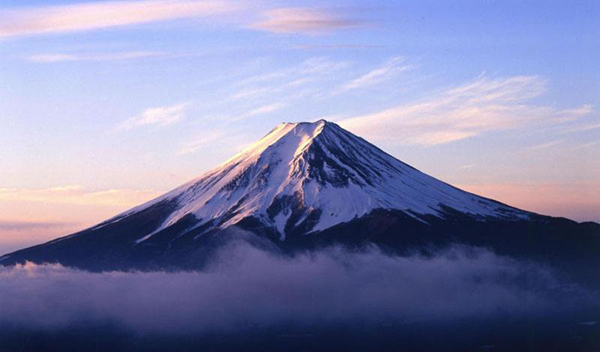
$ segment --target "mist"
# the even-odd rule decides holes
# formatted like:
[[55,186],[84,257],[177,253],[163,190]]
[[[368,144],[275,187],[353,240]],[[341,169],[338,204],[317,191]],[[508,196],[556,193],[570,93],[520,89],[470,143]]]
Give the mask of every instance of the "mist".
[[570,283],[547,267],[498,256],[484,249],[456,247],[432,257],[413,256],[403,257],[386,255],[375,247],[353,252],[334,247],[290,258],[262,250],[240,241],[223,248],[207,269],[201,272],[114,272],[92,273],[54,264],[27,264],[0,268],[0,326],[31,329],[58,330],[89,324],[114,324],[142,334],[156,333],[169,334],[236,332],[285,324],[293,326],[336,326],[342,324],[383,324],[387,323],[440,322],[472,317],[533,316],[548,316],[596,305],[595,294]]

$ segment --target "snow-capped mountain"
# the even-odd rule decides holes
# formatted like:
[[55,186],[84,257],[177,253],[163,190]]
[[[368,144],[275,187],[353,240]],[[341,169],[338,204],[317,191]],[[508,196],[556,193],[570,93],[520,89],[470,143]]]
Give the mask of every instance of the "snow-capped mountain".
[[8,265],[28,260],[36,262],[58,262],[91,270],[132,269],[199,268],[216,249],[242,234],[249,235],[262,246],[287,253],[335,244],[354,246],[374,244],[399,254],[416,250],[433,250],[456,244],[487,247],[504,254],[518,257],[544,259],[562,263],[576,261],[587,264],[575,272],[582,275],[598,261],[595,248],[599,248],[600,225],[538,215],[463,191],[419,171],[333,123],[321,120],[313,123],[285,123],[278,126],[256,143],[211,171],[159,197],[84,231],[0,257],[0,265]]
[[444,217],[444,210],[449,208],[476,217],[495,217],[505,219],[528,218],[528,213],[460,190],[429,176],[402,162],[333,123],[321,120],[314,123],[282,123],[256,143],[212,171],[148,203],[135,208],[108,222],[115,222],[133,213],[141,211],[163,201],[173,201],[174,209],[164,222],[149,234],[143,234],[135,243],[141,243],[192,214],[198,221],[185,230],[189,231],[211,221],[212,227],[227,228],[250,216],[254,217],[267,227],[273,227],[283,240],[287,231],[300,227],[312,232],[320,231],[365,215],[376,209],[395,209],[419,219],[421,215],[431,214],[440,217]]

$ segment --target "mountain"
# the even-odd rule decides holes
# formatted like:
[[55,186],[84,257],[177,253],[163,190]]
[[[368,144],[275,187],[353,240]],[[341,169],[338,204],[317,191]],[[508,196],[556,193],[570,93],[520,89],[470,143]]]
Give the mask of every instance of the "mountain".
[[285,123],[278,126],[256,143],[211,171],[155,199],[81,232],[3,256],[0,264],[9,265],[28,260],[38,262],[57,262],[90,270],[190,268],[202,267],[214,250],[234,238],[251,236],[256,245],[290,254],[336,243],[357,248],[370,243],[399,254],[420,251],[425,253],[457,244],[487,247],[497,252],[519,258],[551,261],[566,267],[595,264],[600,242],[600,225],[593,223],[578,223],[566,219],[549,217],[522,210],[463,191],[425,174],[384,152],[372,144],[333,123],[322,120],[314,123]]

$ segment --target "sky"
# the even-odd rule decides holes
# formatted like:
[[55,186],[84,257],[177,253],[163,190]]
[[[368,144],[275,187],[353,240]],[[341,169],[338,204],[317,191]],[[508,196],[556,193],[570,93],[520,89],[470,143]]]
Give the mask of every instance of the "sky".
[[600,3],[596,1],[333,1],[245,1],[225,0],[55,1],[1,0],[0,9],[0,254],[80,230],[161,194],[211,169],[283,122],[330,120],[365,138],[401,160],[426,173],[464,189],[531,211],[583,221],[600,221],[600,22]]

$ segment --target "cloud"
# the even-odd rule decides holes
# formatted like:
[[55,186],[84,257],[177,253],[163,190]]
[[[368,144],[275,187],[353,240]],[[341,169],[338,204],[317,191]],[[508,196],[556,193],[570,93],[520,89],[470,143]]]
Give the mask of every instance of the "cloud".
[[0,188],[0,254],[48,241],[54,238],[81,230],[86,227],[96,224],[125,210],[159,196],[162,192],[151,190],[117,189],[101,190],[92,190],[79,186],[67,186],[39,189],[13,188]]
[[58,222],[50,222],[28,221],[6,221],[0,220],[0,231],[16,231],[36,229],[49,229],[64,228],[69,227],[73,225],[72,223]]
[[305,325],[322,327],[361,323],[360,327],[404,323],[408,321],[445,321],[471,317],[516,316],[547,316],[577,305],[584,295],[583,291],[571,285],[566,286],[547,268],[498,256],[483,250],[456,248],[429,258],[387,256],[375,248],[362,252],[349,252],[335,248],[289,258],[266,252],[242,243],[236,243],[224,249],[208,269],[202,272],[115,272],[91,273],[63,267],[57,264],[38,265],[30,263],[0,269],[0,325],[15,328],[58,330],[97,324],[112,323],[140,333],[187,334],[230,331],[243,332],[272,327]]
[[579,109],[562,110],[549,106],[533,104],[529,101],[546,93],[546,80],[536,76],[516,76],[504,78],[491,78],[482,76],[466,84],[451,88],[415,103],[401,105],[366,115],[349,118],[339,121],[341,125],[368,138],[402,144],[431,145],[444,144],[480,135],[491,131],[512,129],[529,126],[535,123],[544,124],[561,123],[566,118],[573,119],[591,111],[589,104]]
[[381,66],[349,82],[341,87],[339,91],[343,91],[367,87],[379,83],[386,81],[390,79],[399,73],[412,69],[415,66],[402,64],[406,61],[403,57],[395,57],[390,59]]
[[177,19],[203,17],[233,11],[234,7],[230,2],[217,0],[197,1],[175,0],[171,1],[161,0],[144,0],[140,1],[118,1],[96,2],[50,6],[44,6],[16,9],[0,10],[0,37],[8,37],[43,34],[88,31],[93,30]]
[[346,61],[338,61],[332,60],[326,57],[314,57],[307,59],[294,66],[279,70],[249,77],[241,81],[237,86],[244,86],[266,84],[271,85],[273,81],[283,80],[285,83],[308,77],[317,78],[337,72],[348,67],[350,62]]
[[237,91],[230,95],[227,101],[239,101],[244,102],[253,99],[263,101],[265,106],[276,107],[282,107],[294,101],[310,96],[322,95],[320,93],[328,81],[335,78],[335,74],[349,66],[349,62],[345,61],[337,61],[331,60],[325,57],[314,57],[303,61],[298,65],[275,71],[249,77],[243,80],[236,85]]
[[138,127],[154,125],[159,126],[167,126],[181,121],[185,116],[184,112],[187,104],[183,103],[172,106],[164,107],[149,108],[143,111],[141,115],[133,117],[123,122],[117,126],[117,130],[122,131],[130,130]]
[[300,8],[278,8],[280,9],[269,10],[264,13],[265,19],[250,26],[251,28],[281,34],[290,34],[294,33],[311,34],[321,34],[330,32],[339,29],[356,27],[362,24],[361,21],[345,18],[332,11],[322,9]]
[[194,140],[183,145],[180,149],[175,155],[183,155],[193,153],[205,146],[212,144],[218,141],[220,145],[224,140],[227,140],[230,136],[230,134],[226,134],[222,132],[212,131]]
[[29,61],[37,63],[49,63],[69,61],[115,61],[135,59],[141,58],[158,57],[165,55],[161,52],[132,51],[130,52],[124,52],[105,54],[88,55],[68,54],[40,54],[32,55],[26,58]]
[[349,62],[331,60],[325,57],[313,57],[293,66],[278,70],[248,77],[232,86],[233,92],[222,104],[228,104],[230,111],[233,101],[237,102],[234,106],[236,111],[231,111],[225,119],[230,122],[235,122],[281,110],[292,104],[305,98],[322,97],[328,81],[335,78],[335,73],[348,67]]
[[540,150],[547,149],[560,144],[563,143],[563,140],[554,140],[556,141],[551,141],[549,142],[536,145],[535,145],[528,148],[526,149],[530,151],[535,151]]
[[386,48],[386,46],[380,45],[356,44],[341,44],[323,45],[319,45],[314,44],[310,45],[299,45],[291,47],[292,49],[309,50],[332,49],[379,49]]
[[284,103],[271,103],[266,105],[255,108],[247,112],[240,115],[233,119],[234,121],[238,121],[265,114],[268,114],[284,108],[287,105]]
[[591,142],[588,143],[580,144],[570,149],[573,150],[578,150],[588,148],[595,145],[600,144],[600,140]]
[[[12,252],[16,250],[42,243],[66,234],[74,232],[83,228],[82,224],[76,221],[51,221],[7,219],[0,219],[0,256],[4,254]],[[3,213],[2,216],[4,218],[11,215]],[[0,208],[2,208],[2,204],[0,201]]]
[[568,133],[581,132],[585,132],[600,129],[600,123],[589,123],[591,124],[586,124],[573,127],[566,130],[564,132]]
[[572,109],[566,109],[561,111],[561,114],[565,116],[566,118],[570,118],[584,116],[591,114],[594,110],[594,106],[590,104],[585,104],[580,107]]
[[114,189],[98,191],[92,191],[80,186],[67,186],[42,189],[4,188],[0,188],[0,203],[17,202],[30,202],[41,203],[82,205],[131,206],[139,204],[152,198],[159,195],[158,191],[148,190]]

